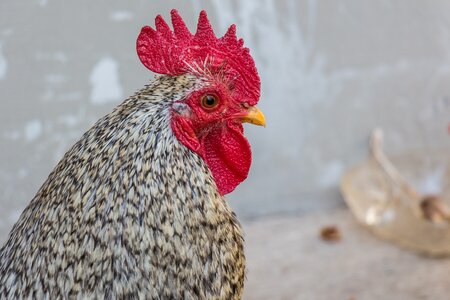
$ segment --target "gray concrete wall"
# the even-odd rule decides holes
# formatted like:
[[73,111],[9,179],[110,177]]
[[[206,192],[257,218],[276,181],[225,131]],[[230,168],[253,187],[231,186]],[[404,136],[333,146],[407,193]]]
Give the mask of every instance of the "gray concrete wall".
[[242,219],[281,213],[303,213],[342,206],[337,185],[343,171],[366,156],[367,135],[374,126],[382,126],[387,133],[387,151],[394,153],[411,148],[450,146],[446,130],[450,114],[450,1],[405,1],[296,1],[292,0],[230,1],[68,1],[38,0],[22,1],[2,0],[0,7],[0,241],[66,150],[100,117],[149,81],[153,75],[142,66],[135,53],[135,40],[141,27],[152,22],[159,12],[168,19],[170,8],[177,8],[193,31],[199,10],[206,9],[217,33],[222,35],[230,23],[235,23],[256,61],[262,80],[262,94],[260,106],[267,116],[268,125],[266,129],[247,126],[247,134],[253,148],[254,159],[249,178],[227,197]]

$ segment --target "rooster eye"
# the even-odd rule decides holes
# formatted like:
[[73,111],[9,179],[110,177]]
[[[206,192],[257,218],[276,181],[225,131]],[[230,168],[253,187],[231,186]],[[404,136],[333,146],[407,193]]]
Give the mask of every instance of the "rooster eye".
[[207,109],[211,109],[215,108],[218,104],[219,102],[218,98],[214,95],[210,94],[207,94],[202,97],[201,102],[202,106]]

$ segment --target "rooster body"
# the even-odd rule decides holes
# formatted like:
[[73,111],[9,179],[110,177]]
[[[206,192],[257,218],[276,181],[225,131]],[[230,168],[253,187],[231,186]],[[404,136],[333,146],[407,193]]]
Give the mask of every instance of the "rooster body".
[[[87,298],[123,298],[206,299],[218,298],[231,299],[240,294],[244,278],[244,258],[242,233],[237,220],[222,196],[218,192],[213,178],[208,168],[201,158],[178,142],[170,130],[168,112],[171,102],[182,96],[174,87],[190,88],[195,84],[195,78],[181,77],[161,77],[148,87],[126,101],[110,114],[101,119],[69,150],[24,212],[1,252],[0,261],[0,298],[30,297],[35,299],[76,297]],[[148,119],[145,115],[160,115],[161,119]],[[141,128],[131,135],[127,128]],[[161,95],[173,96],[161,102]]]
[[[239,223],[223,197],[238,182],[231,175],[242,176],[238,168],[248,171],[249,164],[241,158],[236,163],[224,164],[220,160],[231,155],[226,149],[244,145],[243,150],[232,155],[246,155],[246,140],[241,140],[242,130],[241,122],[257,120],[248,105],[235,104],[227,94],[222,94],[223,83],[211,83],[207,73],[186,73],[179,75],[159,75],[154,81],[118,106],[109,114],[100,119],[64,156],[22,214],[12,230],[5,245],[0,250],[0,298],[12,299],[21,298],[48,299],[64,298],[91,299],[241,299],[245,273],[245,261],[242,232]],[[223,141],[225,146],[215,149],[214,141]],[[229,112],[236,116],[231,122],[227,116]],[[172,11],[172,17],[178,20],[177,12]]]

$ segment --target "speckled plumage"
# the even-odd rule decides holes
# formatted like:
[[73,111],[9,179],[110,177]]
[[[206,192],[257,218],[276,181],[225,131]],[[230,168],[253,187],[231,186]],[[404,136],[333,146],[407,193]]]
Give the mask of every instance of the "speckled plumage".
[[180,143],[170,130],[170,105],[202,82],[196,77],[186,74],[176,77],[160,76],[148,86],[128,99],[96,123],[64,156],[15,224],[6,243],[0,251],[0,298],[14,299],[30,297],[34,299],[77,298],[134,299],[240,299],[242,291],[245,269],[242,232],[233,212],[218,191],[214,180],[203,159]]

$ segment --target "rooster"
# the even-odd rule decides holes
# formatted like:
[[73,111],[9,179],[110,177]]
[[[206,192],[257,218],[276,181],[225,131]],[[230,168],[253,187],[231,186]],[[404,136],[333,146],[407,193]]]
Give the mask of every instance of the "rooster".
[[69,298],[85,299],[241,299],[245,274],[245,261],[242,230],[234,214],[223,197],[247,177],[251,161],[251,150],[243,131],[243,122],[265,125],[264,116],[256,106],[260,96],[260,81],[254,62],[242,40],[236,38],[236,29],[233,24],[222,38],[216,37],[204,11],[200,13],[196,34],[191,33],[176,10],[171,11],[173,32],[160,15],[156,17],[155,28],[143,27],[137,39],[137,53],[144,66],[158,74],[154,80],[94,124],[63,157],[21,215],[0,251],[0,299],[15,299],[23,298],[44,299]]

